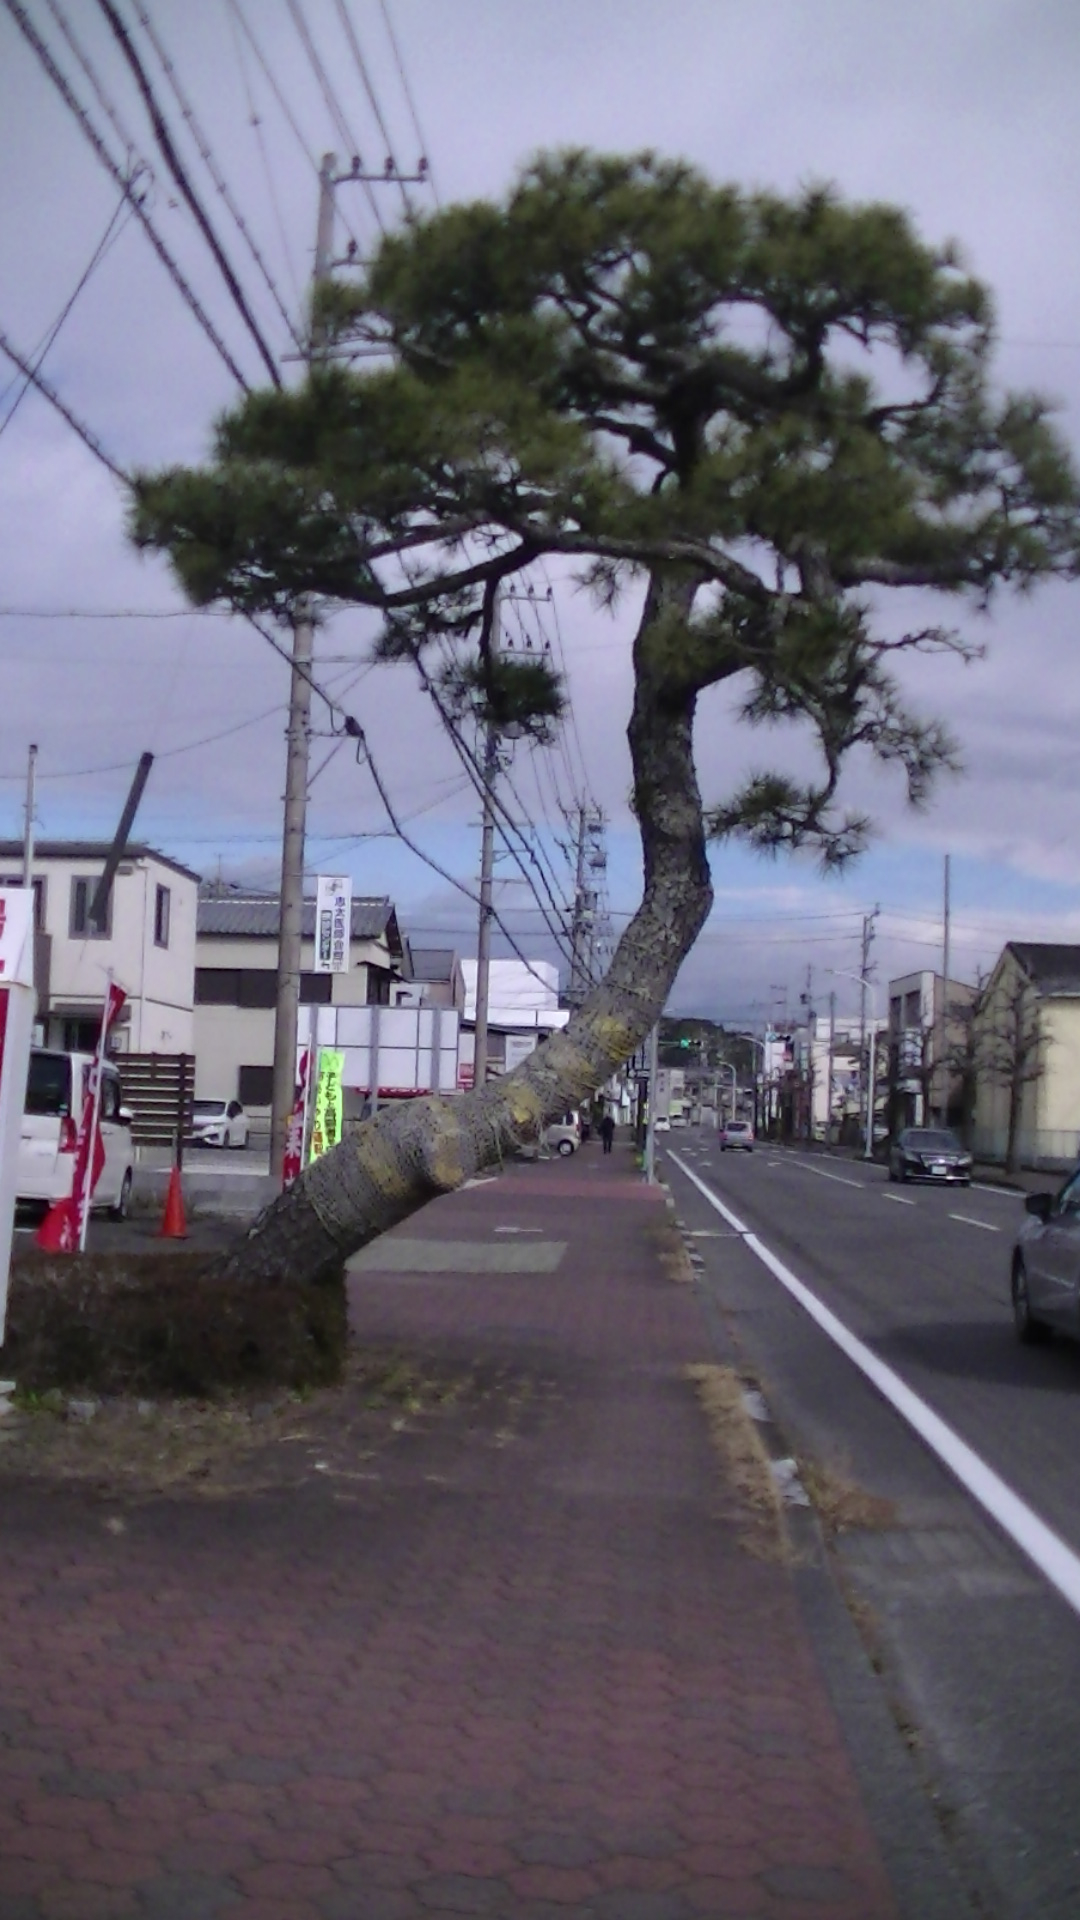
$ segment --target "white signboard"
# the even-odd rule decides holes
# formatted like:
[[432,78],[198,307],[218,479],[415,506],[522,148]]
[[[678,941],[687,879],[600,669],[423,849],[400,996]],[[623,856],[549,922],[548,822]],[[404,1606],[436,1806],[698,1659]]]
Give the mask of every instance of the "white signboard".
[[523,1034],[507,1033],[505,1037],[505,1071],[509,1073],[515,1070],[536,1048],[540,1036],[537,1032]]
[[314,940],[314,972],[319,973],[348,973],[350,964],[352,884],[348,876],[319,876],[317,882]]
[[33,897],[31,889],[0,889],[0,1343],[4,1333],[17,1178],[17,1164],[25,1099],[35,998],[33,982]]

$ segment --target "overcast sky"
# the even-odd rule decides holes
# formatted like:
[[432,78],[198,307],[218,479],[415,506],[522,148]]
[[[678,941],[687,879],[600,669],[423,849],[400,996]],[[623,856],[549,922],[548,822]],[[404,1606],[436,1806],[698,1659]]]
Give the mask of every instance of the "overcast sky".
[[[900,201],[932,242],[954,237],[997,296],[1000,383],[1053,395],[1070,442],[1080,439],[1080,267],[1078,263],[1080,10],[1073,0],[755,0],[393,0],[389,8],[441,201],[503,193],[522,160],[539,147],[572,144],[683,154],[716,178],[788,190],[830,180],[847,196]],[[138,832],[201,871],[272,883],[277,859],[287,669],[241,624],[187,613],[163,566],[136,558],[125,543],[123,492],[35,393],[6,420],[21,382],[0,361],[0,835],[20,833],[26,744],[39,743],[39,834],[109,833],[140,750],[157,754]],[[881,982],[939,956],[942,854],[953,853],[955,973],[990,965],[1007,937],[1079,939],[1080,674],[1074,660],[1080,587],[1057,586],[963,625],[990,650],[980,665],[923,661],[909,673],[913,698],[952,720],[967,768],[915,816],[893,780],[857,769],[854,786],[880,823],[875,849],[840,883],[801,861],[762,862],[731,848],[716,853],[717,910],[677,988],[673,1005],[743,1020],[795,1007],[812,964],[815,1000],[854,1004],[861,913],[881,904],[874,955]],[[44,371],[123,467],[198,459],[236,386],[132,220],[122,218],[45,361]],[[42,343],[109,227],[120,198],[12,20],[0,15],[1,325],[25,351]],[[295,317],[312,261],[316,194],[314,170],[226,0],[118,0],[128,22],[147,9],[289,313]],[[558,809],[586,789],[608,814],[609,891],[617,929],[638,895],[639,852],[627,806],[628,609],[609,619],[555,575],[555,610],[511,609],[512,633],[550,640],[569,677],[574,723],[547,756],[517,748],[505,796],[566,884]],[[476,801],[404,668],[363,673],[371,621],[342,613],[320,637],[320,675],[342,689],[368,730],[396,807],[425,851],[471,887],[476,875]],[[310,827],[311,871],[349,869],[360,891],[389,892],[420,943],[456,924],[463,946],[473,938],[469,905],[392,837],[369,775],[329,739],[315,739]],[[29,13],[115,150],[130,138],[153,166],[153,216],[248,379],[259,382],[259,359],[164,172],[138,99],[93,0],[58,0],[123,127],[111,129],[46,0],[25,0]],[[240,0],[310,154],[346,146],[309,66],[286,0]],[[303,0],[356,146],[378,168],[385,150],[333,0]],[[350,12],[401,165],[411,167],[419,149],[379,0],[350,0]],[[705,700],[698,732],[703,784],[711,800],[765,750],[735,726],[728,695]],[[184,149],[277,354],[292,346],[283,319],[190,145]],[[544,954],[538,914],[509,860],[500,861],[499,903],[527,947]],[[351,185],[338,201],[362,248],[375,231],[369,202]],[[46,618],[152,609],[172,618]],[[173,124],[181,115],[140,34]],[[396,217],[395,191],[376,189],[382,219]]]

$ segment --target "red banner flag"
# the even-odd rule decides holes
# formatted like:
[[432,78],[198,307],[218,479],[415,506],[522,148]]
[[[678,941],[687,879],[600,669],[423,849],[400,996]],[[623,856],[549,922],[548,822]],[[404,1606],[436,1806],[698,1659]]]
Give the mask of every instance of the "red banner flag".
[[103,1010],[100,1033],[92,1064],[86,1076],[81,1113],[75,1142],[71,1195],[53,1204],[38,1230],[36,1244],[51,1251],[74,1251],[83,1247],[93,1192],[105,1164],[105,1152],[100,1125],[100,1090],[101,1068],[109,1032],[126,1001],[125,992],[110,980]]
[[301,1056],[299,1070],[299,1080],[296,1090],[293,1109],[289,1119],[283,1156],[282,1171],[283,1187],[289,1187],[298,1177],[302,1168],[303,1151],[310,1055],[310,1049],[305,1049]]

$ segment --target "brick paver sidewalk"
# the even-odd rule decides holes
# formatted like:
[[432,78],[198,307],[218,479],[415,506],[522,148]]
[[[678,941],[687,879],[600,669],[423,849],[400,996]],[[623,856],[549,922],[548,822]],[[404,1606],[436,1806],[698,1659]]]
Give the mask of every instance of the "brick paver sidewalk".
[[696,1916],[885,1920],[895,1909],[784,1566],[748,1556],[718,1497],[718,1465],[684,1368],[711,1357],[695,1294],[663,1273],[658,1252],[669,1220],[662,1202],[631,1177],[629,1157],[588,1148],[572,1162],[517,1169],[441,1202],[371,1252],[352,1284],[358,1337],[483,1371],[492,1401],[455,1415],[465,1434],[452,1444],[426,1428],[381,1464],[354,1458],[296,1488],[223,1500],[157,1499],[118,1510],[87,1497],[8,1489],[0,1545],[0,1920],[73,1920],[132,1915],[165,1920],[420,1920],[447,1915],[507,1916],[507,1920],[692,1920]]

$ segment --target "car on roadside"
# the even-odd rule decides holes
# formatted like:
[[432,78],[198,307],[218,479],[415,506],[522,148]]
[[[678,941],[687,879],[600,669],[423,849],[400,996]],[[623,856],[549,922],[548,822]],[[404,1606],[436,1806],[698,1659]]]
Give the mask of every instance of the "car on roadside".
[[198,1098],[193,1101],[191,1129],[188,1136],[188,1145],[240,1150],[247,1147],[250,1131],[250,1122],[240,1101],[212,1098]]
[[[44,1209],[71,1196],[78,1129],[93,1061],[91,1054],[35,1047],[31,1049],[16,1165],[16,1196],[18,1203]],[[93,1210],[107,1209],[115,1220],[127,1218],[133,1182],[132,1112],[123,1104],[119,1073],[111,1061],[102,1062],[99,1122],[104,1161],[90,1198]]]
[[671,1121],[668,1115],[658,1115],[653,1124],[653,1129],[654,1133],[667,1132],[671,1131]]
[[1025,1217],[1014,1245],[1011,1269],[1011,1300],[1015,1332],[1023,1344],[1033,1344],[1055,1330],[1080,1339],[1080,1171],[1075,1172],[1058,1192],[1033,1192],[1025,1198]]
[[754,1128],[748,1120],[731,1119],[722,1124],[718,1132],[718,1143],[720,1151],[737,1150],[752,1151],[754,1146]]
[[554,1152],[563,1157],[568,1157],[576,1152],[581,1142],[581,1134],[579,1116],[575,1111],[568,1111],[558,1120],[548,1124],[544,1134],[544,1144],[549,1152]]
[[889,1153],[889,1179],[894,1182],[920,1181],[969,1186],[972,1178],[972,1157],[951,1129],[939,1127],[910,1127],[902,1130],[894,1141]]

